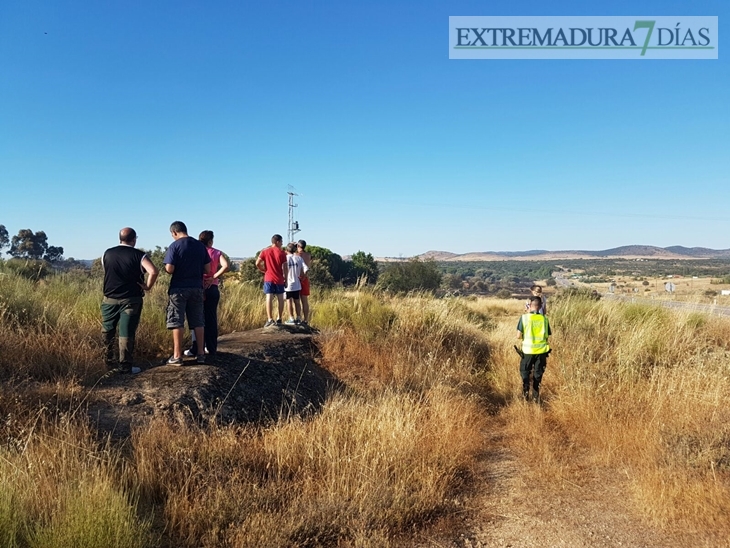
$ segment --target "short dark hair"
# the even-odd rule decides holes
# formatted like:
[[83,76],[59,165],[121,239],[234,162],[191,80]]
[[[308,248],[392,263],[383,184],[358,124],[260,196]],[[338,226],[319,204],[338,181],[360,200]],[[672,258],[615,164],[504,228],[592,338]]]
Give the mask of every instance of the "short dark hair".
[[305,240],[301,239],[296,243],[304,250],[305,249],[307,244]]
[[199,240],[207,246],[210,246],[214,238],[214,235],[213,231],[209,230],[205,230],[201,232],[199,236]]
[[530,305],[537,304],[538,308],[542,307],[542,298],[537,296],[532,296],[530,299]]
[[536,284],[531,286],[531,291],[536,291],[541,293],[542,291],[542,286]]
[[282,242],[283,240],[282,236],[278,234],[274,234],[271,238],[271,243],[273,244],[278,242]]
[[297,248],[297,244],[293,242],[292,242],[287,245],[287,251],[290,253],[295,253]]
[[187,228],[184,222],[180,221],[174,221],[170,226],[170,232],[180,233],[183,234],[187,234]]

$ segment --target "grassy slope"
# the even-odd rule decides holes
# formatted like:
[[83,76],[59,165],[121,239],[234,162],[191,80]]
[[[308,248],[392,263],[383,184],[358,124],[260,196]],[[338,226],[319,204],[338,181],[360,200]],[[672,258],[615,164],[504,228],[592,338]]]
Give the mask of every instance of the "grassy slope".
[[[101,531],[113,531],[118,546],[210,546],[323,545],[382,546],[436,518],[458,510],[449,501],[466,480],[481,443],[485,408],[499,402],[513,432],[510,442],[522,454],[539,460],[543,482],[579,481],[586,468],[621,469],[638,513],[656,524],[670,524],[719,538],[730,529],[730,390],[728,360],[729,320],[638,305],[578,300],[551,303],[554,348],[544,386],[545,406],[540,410],[515,401],[519,381],[513,347],[521,302],[481,299],[435,300],[427,296],[385,297],[363,292],[337,292],[315,295],[315,322],[322,330],[323,363],[348,384],[348,392],[333,396],[319,416],[260,428],[211,428],[200,430],[160,422],[134,433],[130,446],[119,448],[96,440],[76,414],[87,381],[100,373],[98,338],[98,281],[59,277],[36,284],[7,276],[0,285],[0,371],[6,387],[0,396],[4,445],[0,450],[0,538],[7,546],[94,545]],[[223,296],[221,315],[222,330],[258,328],[264,311],[258,288],[230,285]],[[144,356],[162,355],[171,342],[162,322],[164,287],[159,287],[146,301],[139,347]],[[31,390],[28,378],[43,381]],[[37,400],[57,402],[38,407]]]

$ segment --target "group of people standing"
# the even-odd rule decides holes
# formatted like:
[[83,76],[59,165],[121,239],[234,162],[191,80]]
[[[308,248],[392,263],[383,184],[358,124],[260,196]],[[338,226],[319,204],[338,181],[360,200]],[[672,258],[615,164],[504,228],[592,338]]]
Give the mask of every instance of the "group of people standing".
[[[264,274],[264,289],[267,320],[264,327],[269,327],[281,325],[283,316],[288,312],[288,320],[284,323],[292,325],[308,325],[310,314],[309,302],[310,288],[308,273],[311,263],[311,254],[306,251],[306,241],[290,242],[284,250],[282,235],[274,234],[271,238],[271,245],[260,252],[254,265]],[[274,310],[273,299],[277,299],[277,318],[273,314]]]
[[[201,231],[198,239],[188,236],[186,224],[177,220],[169,226],[173,241],[166,250],[163,261],[165,271],[171,275],[166,314],[166,326],[172,333],[174,351],[166,363],[170,365],[183,365],[184,357],[194,357],[197,364],[206,364],[206,355],[213,356],[217,353],[219,288],[221,276],[230,269],[230,263],[221,251],[213,247],[214,233],[210,230]],[[159,270],[144,252],[136,248],[137,234],[133,228],[125,227],[119,233],[119,245],[106,250],[101,258],[104,276],[101,310],[105,357],[107,367],[127,373],[139,373],[141,369],[133,365],[135,336],[142,312],[144,292],[151,290],[159,276]],[[286,306],[288,317],[286,324],[307,325],[310,320],[309,294],[310,288],[308,273],[312,259],[304,240],[288,244],[284,251],[282,235],[275,234],[271,239],[271,245],[260,252],[255,264],[264,275],[264,289],[267,318],[266,327],[281,325]],[[183,351],[185,320],[192,333],[192,347]],[[114,357],[114,344],[118,328],[118,364]],[[278,317],[273,317],[273,298],[278,301]]]
[[[215,355],[217,348],[218,329],[217,310],[220,298],[219,285],[221,276],[231,267],[223,253],[213,247],[214,232],[205,229],[196,240],[188,235],[186,224],[176,220],[169,226],[173,241],[167,249],[163,260],[165,271],[171,275],[165,324],[173,336],[173,353],[166,363],[170,365],[182,365],[185,319],[193,334],[193,346],[184,354],[194,356],[198,364],[206,363],[206,354]],[[141,370],[133,365],[135,335],[141,316],[144,292],[152,289],[160,272],[143,251],[136,249],[137,234],[133,228],[125,227],[119,233],[120,244],[105,251],[102,257],[102,265],[104,273],[103,298],[101,309],[106,365],[124,372],[137,373]],[[114,361],[114,342],[118,326],[119,349],[118,364]]]
[[[183,356],[194,356],[198,364],[206,364],[206,354],[214,356],[217,350],[218,328],[217,308],[220,298],[219,285],[221,276],[230,268],[229,262],[220,250],[213,248],[214,233],[208,229],[201,232],[197,240],[188,235],[186,225],[179,220],[169,226],[173,241],[167,249],[163,260],[165,271],[171,276],[166,317],[167,328],[173,332],[173,355],[165,362],[169,365],[183,365]],[[136,249],[137,235],[133,228],[125,227],[119,233],[119,245],[106,250],[102,257],[104,276],[104,297],[101,305],[102,327],[107,365],[125,372],[137,373],[141,370],[133,365],[135,335],[141,316],[144,292],[151,290],[159,276],[159,271],[143,251]],[[284,250],[282,235],[273,234],[270,245],[259,253],[254,265],[264,274],[264,290],[267,319],[264,327],[280,326],[284,315],[288,313],[286,324],[307,325],[310,318],[309,298],[310,290],[308,274],[312,259],[304,240],[289,243]],[[526,313],[520,317],[517,327],[518,336],[522,346],[518,350],[521,356],[520,367],[524,398],[539,401],[540,386],[550,351],[548,341],[551,331],[546,314],[546,301],[538,284],[531,287],[532,295],[526,304]],[[185,319],[193,334],[193,347],[183,352]],[[114,361],[114,344],[117,328],[119,349],[118,366]],[[276,299],[278,316],[274,317],[274,299]]]

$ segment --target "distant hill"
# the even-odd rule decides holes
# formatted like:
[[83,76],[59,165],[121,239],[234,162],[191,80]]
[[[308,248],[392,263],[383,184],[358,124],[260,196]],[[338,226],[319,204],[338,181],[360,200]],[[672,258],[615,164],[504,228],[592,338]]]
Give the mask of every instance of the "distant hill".
[[[432,259],[438,261],[476,262],[481,261],[585,259],[596,259],[607,258],[685,260],[698,259],[721,259],[730,258],[730,249],[718,250],[700,247],[689,248],[681,246],[661,247],[646,245],[628,245],[605,250],[562,250],[558,251],[538,250],[507,252],[472,252],[461,254],[432,250],[416,256],[421,259]],[[405,257],[386,257],[376,259],[382,262],[390,262],[409,259]]]

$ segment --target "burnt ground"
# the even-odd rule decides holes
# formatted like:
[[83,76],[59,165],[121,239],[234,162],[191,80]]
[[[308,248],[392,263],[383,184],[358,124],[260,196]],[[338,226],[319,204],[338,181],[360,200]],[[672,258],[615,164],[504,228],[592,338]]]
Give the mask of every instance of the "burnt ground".
[[91,391],[88,406],[89,416],[100,432],[110,434],[116,438],[128,437],[133,426],[159,416],[203,423],[238,423],[271,421],[283,416],[316,412],[324,402],[329,392],[340,387],[338,380],[318,364],[318,351],[310,329],[297,326],[282,326],[278,328],[259,329],[220,336],[217,355],[205,365],[197,365],[194,358],[186,358],[184,366],[156,365],[146,367],[137,375],[112,374],[103,376]]

